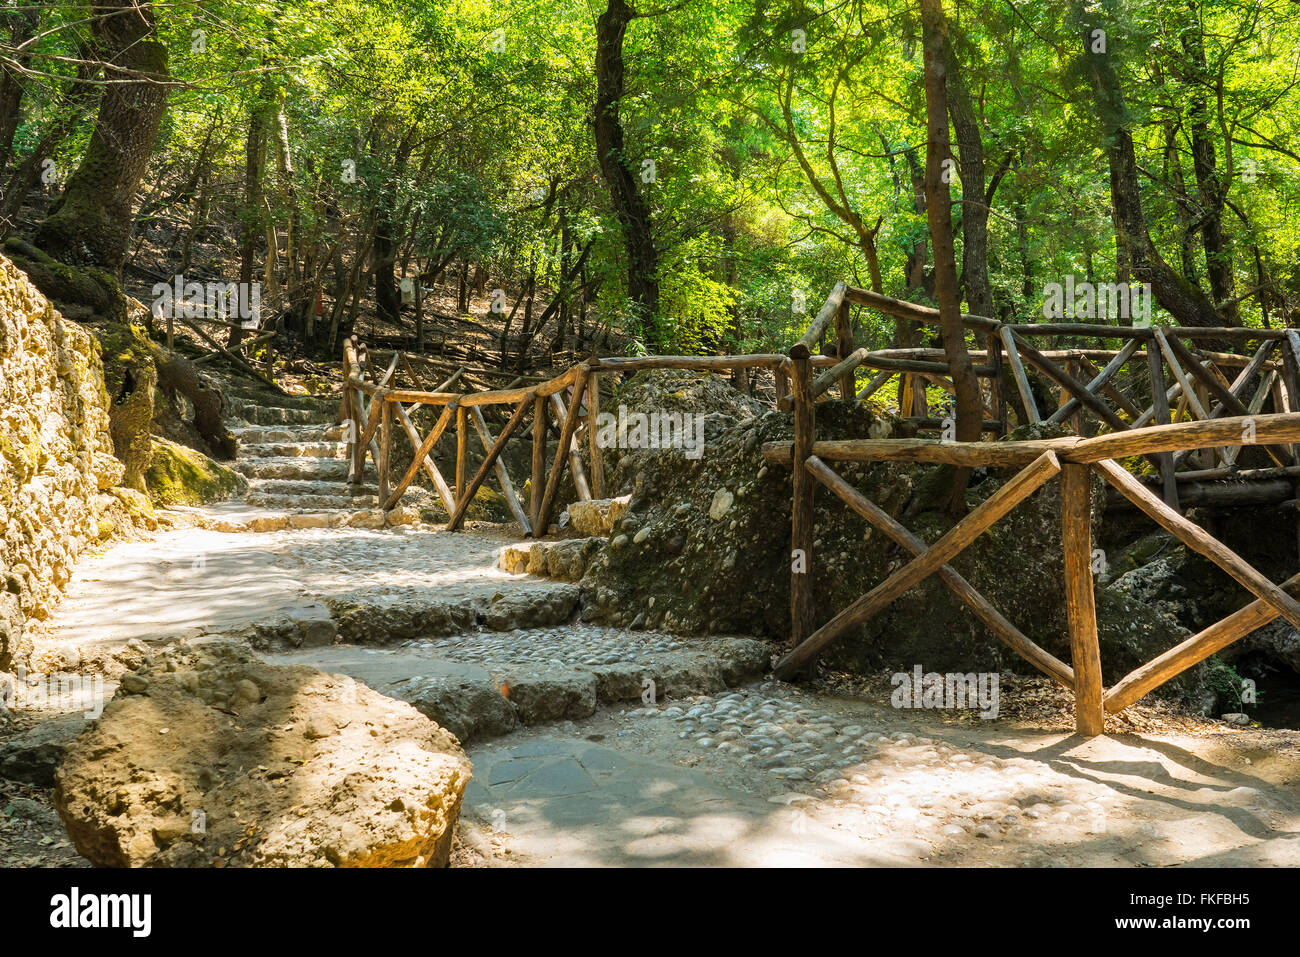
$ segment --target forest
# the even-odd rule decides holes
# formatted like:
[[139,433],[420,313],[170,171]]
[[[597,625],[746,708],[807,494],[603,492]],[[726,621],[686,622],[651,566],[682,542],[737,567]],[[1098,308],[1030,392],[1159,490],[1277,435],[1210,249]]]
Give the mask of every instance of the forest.
[[[583,349],[614,328],[635,352],[761,353],[786,340],[840,277],[894,297],[933,304],[936,281],[925,209],[924,3],[855,1],[828,5],[683,2],[660,7],[551,2],[286,2],[94,4],[6,4],[0,131],[3,230],[68,265],[102,267],[141,287],[170,277],[258,282],[280,346],[331,357],[369,310],[415,339],[430,335],[405,279],[457,285],[459,312],[485,294],[502,322],[500,365],[512,368],[529,345]],[[971,314],[1030,322],[1044,315],[1048,283],[1149,283],[1160,321],[1181,325],[1287,325],[1300,306],[1297,260],[1297,30],[1294,5],[1284,0],[1232,1],[950,2],[941,31],[952,146],[939,161],[950,191],[959,300]],[[882,346],[902,331],[864,314],[862,335]]]

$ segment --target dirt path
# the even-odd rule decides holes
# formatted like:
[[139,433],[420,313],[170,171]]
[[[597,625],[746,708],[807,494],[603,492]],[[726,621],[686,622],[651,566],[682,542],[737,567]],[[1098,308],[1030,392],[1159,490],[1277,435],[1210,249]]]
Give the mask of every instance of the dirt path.
[[993,720],[970,727],[948,726],[859,700],[829,698],[767,683],[653,709],[606,709],[588,722],[515,734],[469,751],[477,769],[467,800],[466,841],[486,862],[555,866],[579,865],[1164,866],[1295,866],[1300,863],[1300,733],[1226,730],[1199,735],[1111,736],[1087,740],[1065,733],[1044,733]]

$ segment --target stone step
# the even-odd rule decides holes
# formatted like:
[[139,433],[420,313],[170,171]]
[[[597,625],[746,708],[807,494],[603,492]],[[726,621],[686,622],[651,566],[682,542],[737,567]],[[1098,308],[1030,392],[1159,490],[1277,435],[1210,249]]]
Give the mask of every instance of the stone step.
[[600,537],[583,538],[515,544],[503,547],[498,558],[497,567],[514,574],[530,574],[562,581],[576,582],[582,578],[590,562],[608,541]]
[[[377,486],[371,481],[355,485],[342,481],[320,481],[289,479],[262,479],[257,478],[249,480],[249,492],[255,494],[270,494],[288,496],[320,496],[352,498],[372,497],[378,494]],[[367,466],[368,477],[373,479],[374,475],[372,466]],[[417,494],[422,490],[415,486],[411,491]]]
[[270,443],[342,442],[346,431],[346,426],[342,424],[332,425],[317,425],[289,425],[276,427],[260,426],[230,426],[229,430],[238,440],[242,446]]
[[260,405],[316,410],[325,408],[338,409],[340,398],[339,394],[327,395],[286,395],[269,391],[263,387],[227,381],[223,390],[229,401],[236,401]]
[[344,527],[378,529],[417,524],[420,520],[419,508],[412,506],[402,506],[386,513],[380,508],[307,511],[293,511],[265,508],[242,502],[233,502],[194,511],[196,525],[213,531],[235,533],[280,531],[285,529],[330,528]]
[[[350,463],[342,459],[305,458],[301,457],[265,457],[236,461],[233,466],[246,477],[252,479],[294,479],[345,483],[348,478]],[[368,466],[366,472],[373,475],[373,469]]]
[[244,402],[236,399],[230,402],[230,412],[236,417],[252,425],[312,424],[331,425],[337,410],[319,409],[301,409],[278,406],[264,406],[249,402]]
[[631,496],[627,495],[621,497],[571,503],[567,510],[570,525],[581,534],[591,536],[608,537],[617,521],[626,513]]
[[332,459],[341,458],[346,455],[346,444],[339,442],[319,441],[313,442],[300,441],[296,442],[276,442],[252,443],[241,446],[240,453],[247,458],[286,457],[290,458],[323,458]]

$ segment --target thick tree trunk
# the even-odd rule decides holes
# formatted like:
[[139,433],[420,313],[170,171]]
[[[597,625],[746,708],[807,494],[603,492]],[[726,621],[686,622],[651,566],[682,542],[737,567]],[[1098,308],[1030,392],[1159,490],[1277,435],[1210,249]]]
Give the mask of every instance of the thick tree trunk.
[[[257,98],[250,107],[249,123],[245,146],[245,194],[240,226],[240,267],[239,282],[250,285],[254,278],[256,249],[259,237],[263,234],[262,187],[266,133],[268,122],[268,99],[269,89],[264,83]],[[230,330],[227,345],[233,347],[242,341],[244,330],[237,327]]]
[[[59,260],[74,265],[96,265],[118,271],[123,261],[132,224],[133,205],[136,189],[145,171],[166,106],[168,58],[167,49],[156,37],[152,4],[138,0],[106,0],[93,6],[97,15],[92,29],[106,62],[133,73],[129,82],[112,83],[104,88],[96,121],[85,155],[49,217],[36,229],[35,244]],[[111,67],[105,71],[109,78],[120,79],[124,75]]]
[[[956,438],[960,441],[978,441],[982,426],[982,405],[978,383],[966,345],[958,296],[949,186],[942,178],[942,162],[949,156],[948,113],[946,99],[944,50],[947,28],[940,0],[920,0],[924,40],[925,90],[927,113],[926,206],[935,266],[935,285],[943,343],[956,395]],[[965,489],[965,476],[960,476],[955,496]]]
[[627,293],[636,314],[632,319],[644,334],[658,309],[659,288],[657,275],[659,258],[651,227],[650,212],[624,154],[624,133],[619,114],[620,103],[624,88],[623,42],[627,25],[637,14],[624,0],[609,0],[607,8],[598,18],[595,69],[597,90],[594,114],[594,134],[597,156],[602,174],[610,193],[611,201],[622,228],[628,267]]
[[1182,43],[1192,74],[1192,93],[1189,106],[1193,165],[1202,204],[1201,230],[1208,278],[1212,296],[1227,324],[1238,325],[1240,321],[1236,304],[1231,254],[1223,226],[1223,214],[1227,193],[1226,184],[1218,172],[1215,146],[1209,130],[1209,115],[1204,87],[1209,78],[1200,26],[1196,25],[1182,34]]
[[985,202],[985,154],[978,122],[968,91],[960,74],[957,59],[950,40],[945,37],[944,56],[947,107],[957,141],[962,189],[962,279],[970,313],[987,317],[994,317],[994,305],[988,270],[988,229],[989,209]]

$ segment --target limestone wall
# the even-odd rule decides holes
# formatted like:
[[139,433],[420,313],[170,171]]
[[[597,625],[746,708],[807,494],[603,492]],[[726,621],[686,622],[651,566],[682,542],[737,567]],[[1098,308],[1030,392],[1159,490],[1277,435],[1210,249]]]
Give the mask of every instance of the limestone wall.
[[0,583],[0,670],[11,669],[25,654],[21,637],[25,618],[43,618],[71,572],[80,549],[97,538],[96,494],[121,482],[122,465],[113,455],[108,428],[108,404],[98,343],[88,331],[64,319],[9,260],[0,255]]

